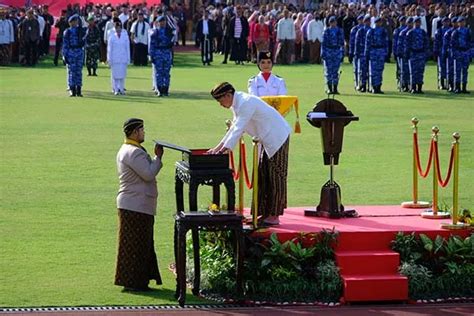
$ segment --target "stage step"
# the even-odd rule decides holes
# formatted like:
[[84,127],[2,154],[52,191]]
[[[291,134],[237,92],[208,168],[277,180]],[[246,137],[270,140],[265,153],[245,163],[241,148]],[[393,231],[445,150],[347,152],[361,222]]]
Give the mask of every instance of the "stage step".
[[341,233],[338,240],[337,251],[357,251],[380,250],[391,249],[391,243],[395,238],[397,232],[392,232],[388,231],[384,232],[368,232],[360,231],[362,232]]
[[337,251],[335,255],[337,264],[340,269],[340,273],[346,275],[354,274],[363,275],[397,274],[400,261],[398,253],[390,250],[381,250],[379,251]]
[[341,275],[344,283],[344,298],[346,302],[369,301],[404,301],[408,299],[408,281],[406,277],[400,275],[390,274],[384,275]]

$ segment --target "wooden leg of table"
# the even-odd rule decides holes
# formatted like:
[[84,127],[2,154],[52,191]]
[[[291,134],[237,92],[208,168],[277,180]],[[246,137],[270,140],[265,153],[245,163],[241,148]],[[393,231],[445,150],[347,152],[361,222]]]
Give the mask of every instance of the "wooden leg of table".
[[176,174],[175,176],[175,191],[176,201],[177,213],[182,212],[184,212],[184,206],[183,187],[183,182]]
[[235,237],[237,242],[236,257],[237,262],[236,265],[236,279],[237,293],[240,297],[243,293],[243,280],[242,276],[243,272],[244,254],[244,245],[243,234],[241,228],[239,228],[235,230]]
[[192,231],[193,252],[194,256],[194,277],[192,293],[197,296],[198,294],[199,296],[200,284],[200,253],[199,236],[199,232],[198,228],[193,228]]
[[220,186],[218,185],[213,185],[213,203],[219,206],[220,206]]
[[230,211],[234,211],[235,209],[235,184],[233,178],[230,178],[230,179],[224,182],[225,187],[227,191],[227,196],[228,210]]
[[189,184],[189,207],[191,212],[195,212],[198,211],[198,201],[197,197],[199,184],[192,180],[191,180]]
[[178,302],[181,307],[183,307],[185,303],[186,291],[186,232],[186,228],[182,225],[178,225],[178,258],[177,269],[178,283],[179,293]]
[[174,249],[175,265],[176,279],[176,283],[175,298],[178,299],[179,295],[180,291],[179,293],[180,286],[179,288],[180,281],[178,275],[179,256],[178,235],[177,220],[175,220],[174,229]]

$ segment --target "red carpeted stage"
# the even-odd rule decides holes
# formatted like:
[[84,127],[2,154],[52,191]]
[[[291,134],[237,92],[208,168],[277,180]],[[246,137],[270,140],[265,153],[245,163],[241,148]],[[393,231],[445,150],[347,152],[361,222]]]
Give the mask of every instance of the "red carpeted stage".
[[450,219],[438,220],[421,218],[420,213],[424,210],[408,209],[398,206],[377,206],[350,206],[345,209],[354,209],[359,213],[359,218],[350,218],[334,219],[304,216],[305,207],[288,208],[280,219],[280,225],[260,230],[259,233],[266,234],[276,233],[282,242],[291,239],[301,233],[316,233],[324,229],[334,229],[339,233],[338,244],[335,251],[337,261],[344,284],[344,298],[345,302],[370,301],[387,301],[391,300],[404,301],[408,299],[408,282],[406,277],[400,275],[397,270],[400,263],[399,254],[391,250],[390,243],[400,231],[408,233],[412,232],[425,234],[432,238],[438,235],[445,237],[455,234],[464,237],[470,235],[468,230],[449,231],[441,228],[441,223],[450,222]]

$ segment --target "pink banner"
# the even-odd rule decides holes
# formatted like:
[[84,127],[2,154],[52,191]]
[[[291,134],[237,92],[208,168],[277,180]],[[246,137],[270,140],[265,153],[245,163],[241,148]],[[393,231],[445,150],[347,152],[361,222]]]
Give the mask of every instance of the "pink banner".
[[88,3],[105,3],[114,5],[126,3],[132,4],[136,4],[146,2],[148,6],[161,3],[161,0],[145,0],[147,1],[139,0],[130,0],[126,1],[122,0],[95,1],[79,0],[70,1],[62,0],[0,0],[0,3],[3,4],[16,7],[23,7],[26,5],[40,5],[45,4],[49,6],[49,11],[52,15],[57,17],[62,9],[66,8],[68,4],[76,4],[78,3],[82,6]]

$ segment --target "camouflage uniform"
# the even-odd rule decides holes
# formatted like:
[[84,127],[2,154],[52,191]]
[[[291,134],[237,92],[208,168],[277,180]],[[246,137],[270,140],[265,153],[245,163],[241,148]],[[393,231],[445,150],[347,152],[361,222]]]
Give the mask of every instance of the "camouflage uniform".
[[407,33],[407,53],[409,64],[410,77],[411,91],[413,93],[422,93],[422,88],[426,61],[429,50],[429,40],[426,32],[419,26],[421,25],[417,25]]
[[156,28],[150,38],[149,53],[152,62],[155,68],[156,85],[159,91],[159,95],[167,96],[168,94],[170,82],[170,73],[172,62],[172,54],[171,49],[173,44],[172,41],[173,36],[171,28],[167,27],[163,28]]
[[65,62],[67,66],[68,74],[68,85],[72,93],[72,97],[76,95],[76,92],[79,96],[82,85],[82,69],[84,62],[84,38],[85,32],[81,26],[77,26],[75,27],[70,27],[64,32],[63,45],[63,55]]
[[[454,78],[455,90],[454,92],[458,93],[462,92],[467,93],[467,89],[466,89],[468,78],[468,73],[470,54],[471,45],[470,32],[468,28],[464,27],[460,27],[454,31],[451,36],[451,41],[452,53],[454,65]],[[457,21],[460,22],[460,19]]]
[[93,75],[96,76],[96,70],[98,66],[98,60],[100,56],[100,32],[97,26],[88,27],[86,32],[85,39],[86,64],[88,70],[88,74],[91,75],[91,70],[93,70]]
[[343,56],[344,46],[344,40],[343,33],[341,29],[337,27],[330,27],[324,31],[323,37],[322,50],[322,57],[324,61],[324,65],[326,82],[329,88],[329,93],[338,93],[337,88],[339,78],[338,77],[338,73]]
[[370,84],[372,87],[374,93],[381,93],[382,77],[384,66],[385,61],[388,51],[388,35],[386,29],[377,25],[375,28],[369,30],[367,34],[366,43],[365,50],[366,48],[366,55],[369,61],[369,68]]

